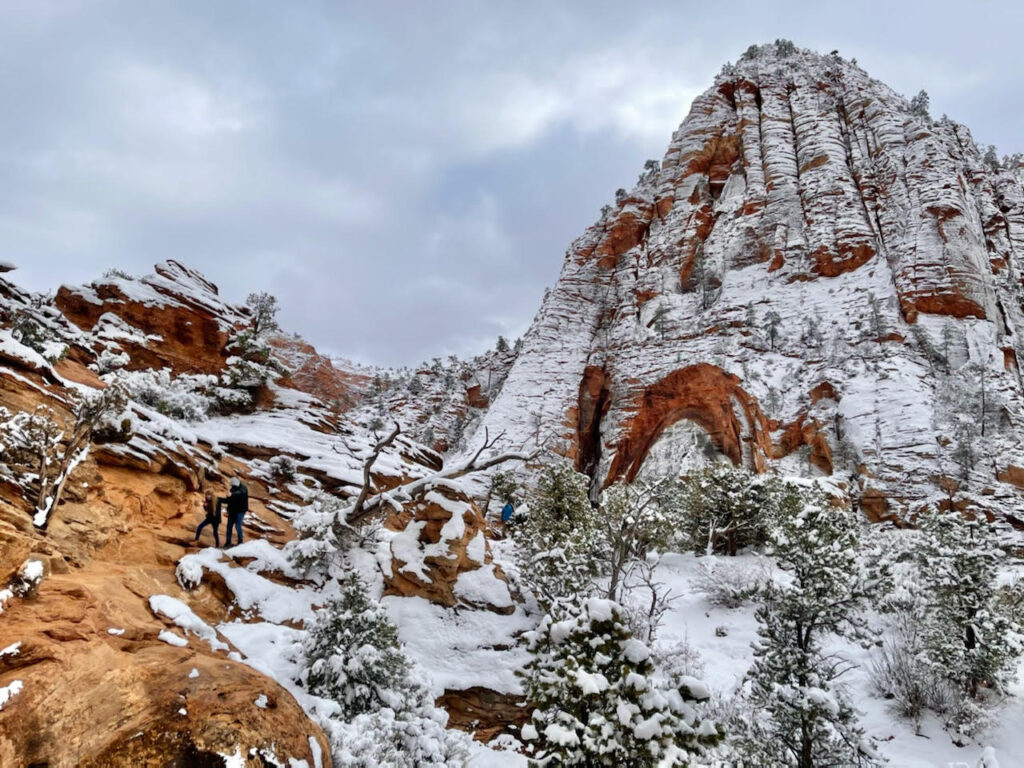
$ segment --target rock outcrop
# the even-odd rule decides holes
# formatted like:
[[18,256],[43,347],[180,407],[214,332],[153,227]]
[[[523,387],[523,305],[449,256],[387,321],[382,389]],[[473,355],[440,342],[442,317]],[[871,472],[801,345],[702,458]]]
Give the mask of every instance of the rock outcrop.
[[725,69],[694,103],[660,163],[649,163],[634,189],[621,195],[568,250],[561,275],[536,317],[501,392],[481,425],[506,431],[510,443],[547,443],[574,461],[599,488],[653,466],[677,471],[717,453],[761,471],[779,466],[788,473],[829,474],[887,516],[902,516],[944,494],[939,478],[957,476],[960,488],[991,509],[1021,506],[1016,488],[998,478],[994,470],[1017,464],[1024,417],[1017,359],[1022,348],[1021,261],[1024,257],[1024,168],[995,167],[981,156],[966,127],[912,111],[907,100],[841,57],[763,45]]
[[[31,505],[10,467],[0,461],[0,682],[7,703],[0,703],[0,764],[65,766],[222,765],[230,757],[250,765],[329,766],[331,751],[323,731],[310,717],[290,674],[271,673],[260,660],[266,651],[245,628],[251,623],[291,638],[314,616],[317,596],[280,550],[297,536],[290,519],[318,492],[346,499],[358,491],[363,461],[377,438],[341,415],[348,405],[319,399],[359,399],[366,380],[348,376],[310,347],[282,335],[276,348],[293,373],[262,391],[254,406],[234,415],[168,416],[158,398],[132,402],[120,419],[132,429],[97,442],[71,475],[60,504],[50,512],[45,531],[33,525]],[[227,362],[227,338],[247,323],[246,310],[223,303],[215,286],[195,272],[169,261],[142,279],[112,276],[85,288],[63,288],[52,306],[0,280],[0,405],[13,414],[49,405],[58,423],[68,424],[73,386],[104,388],[102,360],[118,356],[126,370],[164,369],[172,374],[220,374]],[[456,485],[441,483],[388,522],[397,552],[390,594],[507,614],[513,606],[505,578],[492,561],[482,514]],[[205,490],[224,495],[229,476],[242,476],[250,491],[246,549],[228,557],[192,543]],[[371,474],[375,489],[385,489],[439,471],[443,457],[402,435],[381,457]],[[25,595],[19,591],[26,562],[43,576]]]

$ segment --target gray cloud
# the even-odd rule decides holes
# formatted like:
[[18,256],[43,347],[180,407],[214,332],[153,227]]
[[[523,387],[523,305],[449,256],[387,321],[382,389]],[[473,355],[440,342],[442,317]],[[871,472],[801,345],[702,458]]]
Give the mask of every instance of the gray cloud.
[[735,60],[750,43],[788,36],[801,45],[857,57],[868,71],[906,93],[929,89],[933,110],[969,124],[979,142],[996,144],[1004,152],[1023,151],[1024,89],[1017,31],[1024,26],[1024,12],[1012,3],[906,4],[734,3],[727,10],[683,4],[391,2],[376,4],[238,2],[158,4],[108,0],[61,2],[25,0],[0,4],[0,94],[7,118],[0,123],[0,257],[19,263],[18,280],[36,290],[91,280],[109,267],[145,272],[157,261],[172,257],[204,270],[232,300],[262,288],[280,296],[284,324],[324,349],[368,361],[400,365],[451,352],[467,354],[525,330],[547,285],[556,279],[563,252],[619,187],[630,185],[647,157],[660,157],[672,131],[726,60]]

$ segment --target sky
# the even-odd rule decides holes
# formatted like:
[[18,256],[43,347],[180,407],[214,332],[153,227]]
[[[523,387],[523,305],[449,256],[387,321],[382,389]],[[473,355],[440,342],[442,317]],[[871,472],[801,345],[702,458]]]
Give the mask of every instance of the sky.
[[559,271],[566,249],[621,187],[631,187],[647,158],[661,158],[675,128],[726,61],[735,61],[749,45],[783,37],[825,53],[834,49],[907,96],[926,88],[934,115],[946,114],[970,127],[977,142],[996,145],[1001,154],[1024,151],[1024,3],[974,0],[954,2],[517,2],[389,0],[385,2],[223,0],[0,0],[0,259],[17,264],[14,281],[34,291],[90,282],[112,268],[142,275],[167,258],[204,271],[229,301],[242,302],[250,291],[269,291],[280,299],[280,324],[325,351],[369,364],[408,365],[446,354],[471,355],[524,333]]

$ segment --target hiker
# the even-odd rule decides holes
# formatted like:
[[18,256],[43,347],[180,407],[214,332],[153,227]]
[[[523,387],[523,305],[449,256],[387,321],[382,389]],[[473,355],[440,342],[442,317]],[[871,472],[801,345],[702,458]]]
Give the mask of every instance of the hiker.
[[237,477],[233,477],[230,482],[230,496],[218,499],[218,507],[223,504],[227,506],[227,534],[225,548],[231,548],[232,528],[237,531],[237,543],[241,544],[243,540],[242,530],[244,514],[248,511],[248,489]]
[[508,524],[511,519],[515,511],[511,501],[507,501],[503,508],[501,512],[501,522],[504,524]]
[[212,491],[207,491],[204,498],[203,507],[205,518],[198,526],[195,533],[194,541],[198,541],[202,530],[207,524],[212,525],[212,529],[216,547],[220,548],[219,535],[218,531],[221,520],[220,505],[216,502]]

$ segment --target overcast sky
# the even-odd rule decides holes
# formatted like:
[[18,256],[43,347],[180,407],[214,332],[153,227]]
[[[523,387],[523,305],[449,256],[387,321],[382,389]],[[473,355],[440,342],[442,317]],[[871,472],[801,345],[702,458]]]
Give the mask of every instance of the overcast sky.
[[621,187],[631,186],[647,158],[661,158],[672,132],[725,61],[735,61],[749,44],[782,37],[826,53],[834,48],[907,96],[927,88],[933,111],[967,123],[979,143],[995,143],[1002,154],[1024,150],[1024,11],[1018,2],[695,3],[591,2],[345,2],[0,0],[0,259],[17,263],[16,282],[39,291],[92,280],[111,267],[142,274],[167,257],[201,269],[229,300],[242,301],[249,291],[268,290],[280,297],[282,325],[327,351],[364,361],[401,366],[447,353],[471,354],[524,332],[560,267],[565,249]]

